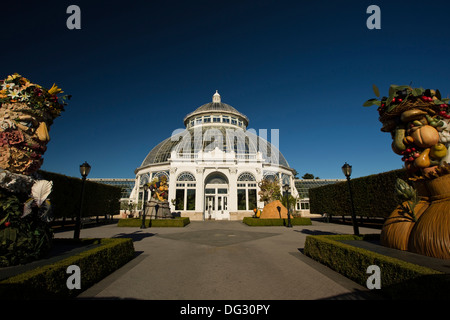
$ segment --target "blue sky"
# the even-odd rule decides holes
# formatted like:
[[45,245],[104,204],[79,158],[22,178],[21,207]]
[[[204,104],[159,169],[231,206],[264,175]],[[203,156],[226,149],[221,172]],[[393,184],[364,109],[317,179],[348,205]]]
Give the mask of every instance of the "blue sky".
[[[91,178],[133,178],[135,170],[153,147],[183,126],[184,116],[210,100],[217,89],[223,100],[250,118],[249,129],[279,129],[280,149],[290,165],[302,175],[307,172],[323,178],[344,178],[340,168],[346,161],[353,166],[353,178],[401,168],[401,157],[391,152],[391,135],[381,132],[376,107],[362,108],[363,101],[375,97],[371,85],[376,84],[384,95],[391,84],[437,89],[446,97],[450,94],[450,47],[448,13],[450,6],[448,1],[280,1],[127,1],[80,1],[6,2],[0,12],[1,45],[0,55],[2,63],[0,78],[16,72],[48,88],[55,82],[73,97],[63,114],[56,119],[50,131],[51,138],[42,169],[79,177],[79,165],[86,161],[92,165]],[[66,27],[67,7],[76,3],[81,9],[81,30],[70,30]],[[381,30],[370,30],[366,27],[367,7],[374,4],[381,8]]]

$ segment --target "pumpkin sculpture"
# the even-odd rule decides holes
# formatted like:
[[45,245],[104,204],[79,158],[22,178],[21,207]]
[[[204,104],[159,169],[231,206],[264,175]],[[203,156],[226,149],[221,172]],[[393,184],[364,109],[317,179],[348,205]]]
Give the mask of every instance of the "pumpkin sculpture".
[[[403,195],[403,200],[408,199],[397,207],[386,220],[381,233],[381,243],[386,246],[444,259],[450,259],[450,164],[450,110],[449,99],[442,99],[439,90],[435,90],[391,85],[388,97],[377,98],[366,101],[363,106],[378,105],[379,119],[383,125],[380,131],[392,133],[392,149],[396,154],[401,155],[410,180],[416,189],[414,193],[409,192],[405,199],[405,188],[403,184],[397,184],[398,193]],[[373,86],[376,97],[381,97],[378,88]]]

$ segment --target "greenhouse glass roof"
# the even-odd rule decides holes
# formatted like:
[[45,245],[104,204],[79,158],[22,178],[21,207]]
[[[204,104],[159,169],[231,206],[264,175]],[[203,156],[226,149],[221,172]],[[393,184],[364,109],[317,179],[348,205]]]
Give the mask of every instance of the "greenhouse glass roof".
[[258,136],[249,130],[235,129],[222,126],[206,126],[208,127],[191,128],[166,139],[153,148],[143,161],[141,167],[157,163],[162,163],[167,162],[173,150],[179,155],[188,154],[193,154],[199,151],[208,152],[214,150],[216,147],[223,152],[234,152],[238,155],[245,155],[256,154],[259,150],[262,154],[263,159],[273,164],[289,167],[288,163],[282,154],[276,147],[266,140]]

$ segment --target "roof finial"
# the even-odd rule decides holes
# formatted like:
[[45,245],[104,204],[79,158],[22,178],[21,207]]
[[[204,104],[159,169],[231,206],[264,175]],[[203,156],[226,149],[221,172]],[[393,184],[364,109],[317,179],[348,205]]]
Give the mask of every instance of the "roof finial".
[[216,90],[216,92],[213,96],[213,103],[219,103],[221,102],[221,98],[219,92],[218,94],[218,90]]

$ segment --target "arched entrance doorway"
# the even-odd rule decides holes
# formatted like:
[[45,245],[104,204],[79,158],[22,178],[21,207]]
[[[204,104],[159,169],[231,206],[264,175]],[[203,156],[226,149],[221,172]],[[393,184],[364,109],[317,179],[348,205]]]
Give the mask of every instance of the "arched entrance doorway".
[[228,208],[229,190],[229,185],[227,177],[223,173],[215,172],[208,175],[205,180],[205,189],[204,196],[205,194],[204,220],[229,220],[230,216]]

